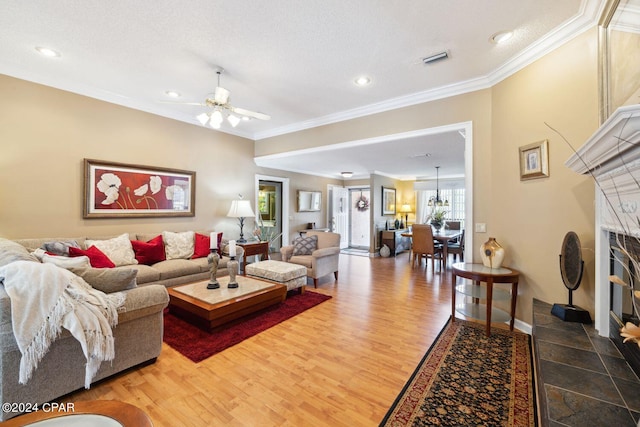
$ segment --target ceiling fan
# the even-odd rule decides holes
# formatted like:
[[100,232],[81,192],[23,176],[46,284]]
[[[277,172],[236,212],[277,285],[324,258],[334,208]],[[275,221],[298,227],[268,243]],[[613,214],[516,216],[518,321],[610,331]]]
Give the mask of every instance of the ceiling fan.
[[234,128],[238,125],[241,119],[238,115],[242,116],[242,119],[247,120],[254,118],[262,120],[268,120],[272,117],[263,113],[251,111],[243,108],[235,107],[230,104],[230,91],[220,86],[220,76],[224,70],[219,67],[216,71],[218,78],[218,84],[213,93],[208,95],[203,103],[179,103],[177,104],[190,105],[207,106],[213,108],[208,112],[202,113],[197,116],[198,121],[203,125],[209,124],[213,129],[219,129],[226,115],[227,120]]

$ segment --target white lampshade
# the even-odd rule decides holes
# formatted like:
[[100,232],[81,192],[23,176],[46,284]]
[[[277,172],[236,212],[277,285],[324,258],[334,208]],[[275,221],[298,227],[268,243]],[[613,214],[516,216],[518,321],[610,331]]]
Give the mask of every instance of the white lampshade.
[[211,115],[211,117],[210,119],[212,124],[214,123],[221,124],[223,120],[223,118],[222,114],[219,110],[215,110]]
[[209,118],[208,114],[204,113],[203,113],[199,115],[198,114],[197,119],[202,123],[200,124],[205,125],[209,119]]
[[233,200],[229,211],[227,215],[229,217],[235,217],[239,218],[250,217],[256,216],[252,210],[249,200]]
[[230,114],[227,119],[232,126],[235,127],[240,123],[241,119],[234,115]]

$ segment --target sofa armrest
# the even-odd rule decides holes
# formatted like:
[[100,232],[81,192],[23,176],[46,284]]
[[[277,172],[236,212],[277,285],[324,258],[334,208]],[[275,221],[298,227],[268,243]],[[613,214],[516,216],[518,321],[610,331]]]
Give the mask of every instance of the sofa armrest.
[[341,248],[337,247],[326,247],[328,248],[323,248],[315,250],[311,255],[315,258],[330,256],[334,255],[339,254]]
[[[236,259],[238,260],[242,258],[243,258],[244,250],[242,247],[236,245]],[[227,244],[222,246],[224,247],[223,248],[220,255],[223,256],[229,257],[229,245]]]
[[285,246],[281,247],[280,252],[282,256],[282,261],[287,262],[289,262],[290,259],[293,254],[293,252],[294,246],[290,245],[289,246]]
[[124,305],[119,310],[119,324],[135,318],[141,317],[164,310],[169,302],[169,296],[166,287],[162,285],[152,284],[135,287],[137,288],[121,291],[126,297]]

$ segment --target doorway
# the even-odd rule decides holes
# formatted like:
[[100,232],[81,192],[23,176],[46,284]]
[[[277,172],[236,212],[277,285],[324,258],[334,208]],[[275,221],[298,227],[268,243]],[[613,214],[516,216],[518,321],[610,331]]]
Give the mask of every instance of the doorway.
[[370,240],[370,191],[369,187],[364,188],[349,188],[349,237],[348,248],[369,250]]
[[278,252],[282,246],[283,227],[283,223],[282,219],[283,215],[282,203],[283,187],[282,182],[276,181],[264,180],[260,179],[258,184],[257,209],[257,228],[260,232],[260,239],[269,242],[269,251],[272,253]]

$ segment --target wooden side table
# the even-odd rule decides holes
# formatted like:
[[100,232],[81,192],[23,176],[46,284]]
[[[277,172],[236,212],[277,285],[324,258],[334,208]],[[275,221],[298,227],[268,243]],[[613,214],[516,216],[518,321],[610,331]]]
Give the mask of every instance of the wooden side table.
[[[486,336],[490,336],[490,331],[492,319],[500,321],[506,313],[497,309],[492,309],[492,302],[495,296],[510,298],[511,302],[510,309],[510,330],[513,331],[515,315],[518,282],[520,273],[514,269],[504,267],[496,269],[486,268],[483,264],[461,263],[455,263],[452,267],[453,272],[452,289],[452,322],[455,321],[456,303],[456,293],[459,292],[474,299],[474,304],[466,305],[457,311],[466,316],[486,321]],[[494,293],[493,283],[512,283],[511,294],[503,290]],[[457,276],[474,281],[474,285],[457,285]],[[486,310],[484,314],[481,310],[483,304],[478,304],[480,299],[485,299]],[[486,287],[481,286],[481,282],[486,282]]]
[[244,251],[243,258],[243,275],[246,275],[246,271],[247,257],[250,256],[261,255],[261,260],[269,260],[269,242],[265,241],[260,241],[258,242],[253,242],[237,243],[238,246],[242,247]]

